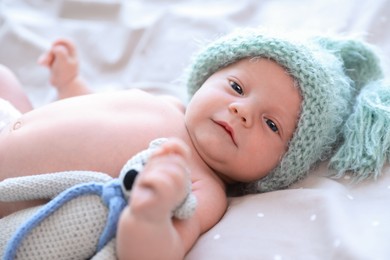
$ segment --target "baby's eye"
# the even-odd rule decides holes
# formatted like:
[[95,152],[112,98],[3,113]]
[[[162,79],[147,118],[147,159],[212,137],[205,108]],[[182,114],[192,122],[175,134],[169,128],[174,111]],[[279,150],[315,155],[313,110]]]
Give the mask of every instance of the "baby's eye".
[[277,126],[272,120],[268,119],[266,119],[266,123],[271,130],[276,133],[280,130],[278,128]]
[[235,82],[233,81],[229,81],[229,83],[233,90],[239,94],[239,95],[243,95],[243,91],[242,87]]

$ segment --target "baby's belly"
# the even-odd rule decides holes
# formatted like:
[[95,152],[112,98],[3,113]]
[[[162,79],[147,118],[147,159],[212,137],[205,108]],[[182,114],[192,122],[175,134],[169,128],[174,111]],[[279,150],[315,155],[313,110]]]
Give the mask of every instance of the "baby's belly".
[[131,109],[105,106],[101,109],[96,108],[80,111],[74,108],[66,111],[55,107],[51,110],[39,111],[29,114],[13,123],[10,128],[1,134],[0,141],[0,167],[1,179],[23,175],[27,175],[70,170],[93,170],[107,173],[115,177],[128,159],[136,153],[146,148],[151,140],[163,136],[171,136],[175,135],[172,125],[163,120],[159,114],[150,111],[144,112],[139,109]]

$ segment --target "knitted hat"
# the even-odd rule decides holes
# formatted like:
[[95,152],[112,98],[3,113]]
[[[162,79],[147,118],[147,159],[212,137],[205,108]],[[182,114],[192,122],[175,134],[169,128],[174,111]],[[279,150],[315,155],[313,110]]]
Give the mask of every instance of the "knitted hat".
[[[190,95],[194,94],[202,85],[210,75],[228,65],[247,57],[263,57],[273,60],[286,69],[298,84],[303,99],[300,117],[287,151],[275,169],[265,177],[255,182],[241,185],[244,193],[263,192],[285,188],[304,177],[308,171],[321,161],[331,158],[331,164],[336,169],[339,176],[350,170],[354,171],[358,179],[367,177],[372,173],[378,174],[389,153],[390,137],[387,133],[390,125],[390,89],[380,81],[383,75],[379,60],[371,46],[358,40],[321,37],[312,37],[296,39],[273,35],[257,29],[246,29],[234,32],[209,44],[195,56],[188,73],[187,85]],[[371,128],[376,124],[381,125],[374,134]],[[382,147],[373,151],[372,147],[377,145]],[[368,107],[369,103],[376,104],[375,107]],[[378,109],[378,103],[384,109]],[[378,119],[378,112],[383,117]]]

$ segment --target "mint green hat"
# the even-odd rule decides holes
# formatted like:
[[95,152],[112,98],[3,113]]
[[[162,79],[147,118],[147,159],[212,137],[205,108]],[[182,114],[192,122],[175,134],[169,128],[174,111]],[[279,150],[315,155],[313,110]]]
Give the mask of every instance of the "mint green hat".
[[273,60],[283,67],[297,82],[303,99],[299,121],[287,151],[275,169],[265,177],[252,183],[239,184],[242,193],[252,193],[270,191],[286,188],[307,175],[309,171],[321,161],[330,160],[330,164],[336,171],[335,177],[340,177],[347,171],[351,171],[358,180],[372,176],[377,177],[389,155],[390,139],[390,106],[390,87],[382,82],[383,74],[379,59],[372,46],[356,39],[340,38],[332,38],[321,36],[296,39],[275,35],[256,29],[245,29],[240,31],[236,31],[209,44],[196,55],[188,71],[187,86],[191,96],[199,89],[209,76],[220,69],[244,58],[253,57],[262,57]]

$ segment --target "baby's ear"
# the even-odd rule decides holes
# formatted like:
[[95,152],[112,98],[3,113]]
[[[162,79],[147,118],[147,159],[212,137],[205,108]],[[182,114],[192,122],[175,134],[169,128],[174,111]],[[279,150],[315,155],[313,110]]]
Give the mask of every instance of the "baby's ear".
[[377,178],[380,174],[384,163],[389,160],[390,156],[390,84],[380,80],[372,82],[363,88],[357,97],[354,109],[352,113],[348,118],[342,130],[343,139],[338,149],[335,154],[331,159],[330,166],[338,171],[334,177],[342,177],[346,171],[351,171],[352,176],[359,181],[371,177]]
[[356,90],[359,91],[370,82],[378,79],[383,78],[383,73],[378,55],[378,50],[373,46],[365,42],[349,38],[314,37],[314,40],[317,44],[326,49],[341,60],[343,64],[344,72],[354,83]]

